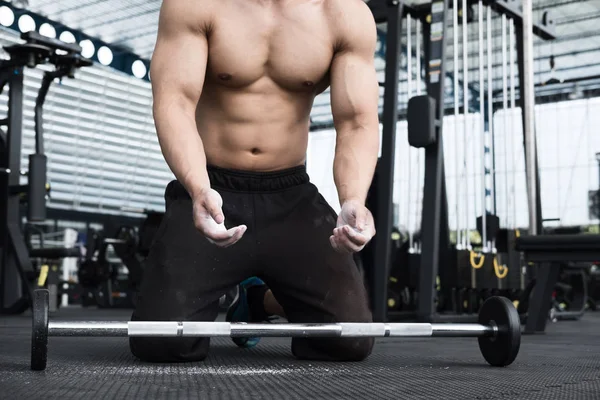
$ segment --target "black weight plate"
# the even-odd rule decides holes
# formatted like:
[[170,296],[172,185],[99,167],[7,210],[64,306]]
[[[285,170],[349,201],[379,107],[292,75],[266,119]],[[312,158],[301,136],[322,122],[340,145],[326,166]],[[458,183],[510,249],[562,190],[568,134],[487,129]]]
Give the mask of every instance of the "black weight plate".
[[38,371],[45,370],[47,363],[48,341],[48,324],[49,302],[49,291],[44,289],[39,289],[34,292],[33,299],[33,319],[32,332],[31,355],[31,369]]
[[485,325],[496,325],[498,329],[496,336],[482,336],[478,339],[481,352],[486,361],[491,365],[501,367],[509,365],[516,359],[520,348],[521,334],[520,320],[519,315],[512,302],[508,299],[504,297],[490,297],[483,305],[479,313],[479,323]]

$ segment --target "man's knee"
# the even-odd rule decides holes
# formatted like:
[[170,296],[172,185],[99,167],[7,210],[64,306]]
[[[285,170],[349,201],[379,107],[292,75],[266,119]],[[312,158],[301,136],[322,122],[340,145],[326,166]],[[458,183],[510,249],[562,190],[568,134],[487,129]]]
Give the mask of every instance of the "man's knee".
[[137,358],[146,362],[163,363],[186,362],[195,362],[202,361],[208,356],[209,338],[198,339],[194,338],[158,338],[136,337],[131,337],[129,341],[131,353]]
[[374,345],[374,338],[356,338],[351,340],[352,342],[350,347],[348,350],[349,361],[362,361],[366,359],[372,352]]
[[306,360],[333,361],[363,361],[370,355],[374,346],[374,338],[342,338],[338,339],[328,338],[326,339],[300,339],[293,341],[292,347],[292,351],[295,357]]
[[340,340],[337,346],[333,346],[334,357],[336,361],[363,361],[370,355],[374,346],[374,338],[345,338]]

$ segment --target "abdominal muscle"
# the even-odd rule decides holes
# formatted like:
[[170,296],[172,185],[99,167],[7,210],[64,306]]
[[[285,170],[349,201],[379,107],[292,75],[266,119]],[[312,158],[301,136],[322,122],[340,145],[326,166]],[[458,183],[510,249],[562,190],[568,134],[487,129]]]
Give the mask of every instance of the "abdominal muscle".
[[294,167],[305,163],[308,140],[310,110],[315,96],[315,92],[291,92],[283,90],[272,82],[255,82],[252,87],[244,88],[229,87],[207,83],[197,108],[196,119],[198,130],[203,142],[208,165],[237,170],[266,171],[274,171]]

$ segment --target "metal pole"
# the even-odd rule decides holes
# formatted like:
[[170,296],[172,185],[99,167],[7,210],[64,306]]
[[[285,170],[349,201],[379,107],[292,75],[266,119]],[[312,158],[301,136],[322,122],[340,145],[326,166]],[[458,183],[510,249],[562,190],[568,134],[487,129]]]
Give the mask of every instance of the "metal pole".
[[483,17],[484,9],[482,1],[478,1],[478,24],[479,76],[479,101],[480,123],[481,155],[481,189],[482,241],[482,252],[487,253],[487,223],[486,216],[487,212],[486,179],[486,133],[485,124],[486,118],[485,114],[484,85],[485,80],[484,75],[484,31],[483,27],[484,21]]
[[[409,234],[409,252],[413,254],[414,250],[413,218],[415,218],[412,212],[412,199],[409,193],[412,193],[413,169],[412,155],[413,151],[412,147],[408,145],[408,190],[409,196],[406,202],[407,208],[407,227]],[[407,15],[407,69],[408,101],[413,97],[413,89],[412,46],[412,19],[410,15]],[[419,192],[418,184],[415,192]],[[418,59],[420,56],[417,51],[416,55]]]
[[508,154],[510,154],[511,149],[508,148],[508,140],[507,136],[509,131],[507,128],[508,117],[507,119],[508,103],[508,87],[507,64],[506,66],[507,59],[506,40],[507,20],[506,15],[502,14],[501,21],[501,27],[502,31],[501,35],[502,57],[502,90],[503,112],[503,133],[504,155],[504,162],[505,186],[504,191],[505,217],[504,222],[507,229],[509,226],[509,197],[508,164]]
[[533,51],[533,10],[532,4],[533,0],[523,0],[523,26],[522,24],[524,46],[523,57],[523,75],[524,88],[521,89],[524,96],[524,108],[522,111],[524,115],[524,135],[526,144],[527,154],[526,160],[527,164],[526,172],[528,196],[529,224],[530,235],[538,235],[537,206],[537,196],[536,189],[537,185],[536,164],[536,147],[535,124],[534,120],[535,112],[535,105]]
[[[436,294],[434,290],[439,270],[440,255],[448,249],[447,234],[448,230],[447,217],[447,204],[445,189],[445,184],[442,124],[436,125],[437,142],[425,148],[425,181],[423,193],[421,234],[422,238],[422,248],[420,260],[418,303],[417,308],[417,320],[428,322],[435,318],[436,308],[434,300]],[[444,107],[445,48],[446,42],[448,0],[432,2],[431,24],[424,25],[425,51],[427,64],[427,94],[436,100],[436,120],[443,121]]]
[[470,337],[493,336],[499,334],[499,329],[496,325],[470,324],[390,323],[342,323],[320,324],[281,324],[212,322],[164,321],[99,322],[69,321],[51,321],[48,325],[48,336],[69,337],[245,337],[249,336],[268,337],[430,337]]
[[[0,207],[0,247],[2,251],[0,255],[0,314],[5,313],[9,314],[14,313],[12,306],[16,306],[23,297],[24,281],[20,279],[19,268],[20,255],[17,251],[14,241],[15,237],[11,233],[11,226],[13,233],[21,230],[20,196],[10,193],[10,187],[20,185],[20,179],[23,130],[24,67],[15,67],[9,81],[8,106],[8,126],[5,158],[1,167],[6,168],[7,173],[2,175],[2,181]],[[28,272],[33,270],[29,264]]]
[[598,169],[599,175],[599,182],[598,180],[599,189],[600,191],[600,153],[596,153],[596,159],[598,163],[598,165],[599,171]]
[[468,12],[467,7],[468,7],[467,0],[462,0],[462,32],[463,74],[463,136],[463,153],[464,151],[463,164],[465,181],[465,188],[464,203],[465,207],[464,214],[464,222],[463,247],[471,251],[470,226],[470,215],[471,211],[469,207],[470,199],[469,184],[469,156],[469,138],[467,134],[467,130],[469,114],[469,67],[468,46],[469,42],[468,33],[468,20],[467,16]]
[[455,209],[456,249],[462,249],[462,231],[460,228],[462,222],[460,212],[460,175],[460,159],[459,154],[460,144],[459,135],[460,131],[459,120],[460,107],[459,102],[459,83],[458,79],[460,70],[459,65],[459,52],[458,48],[459,42],[459,27],[458,8],[457,4],[453,4],[453,59],[454,107],[454,131],[455,161]]
[[383,121],[382,143],[380,163],[380,172],[377,195],[377,219],[376,224],[378,232],[375,238],[375,247],[376,251],[372,285],[372,305],[374,321],[385,321],[387,317],[387,293],[388,273],[390,265],[391,246],[390,237],[392,232],[393,218],[392,193],[397,121],[398,117],[398,96],[399,74],[402,24],[403,2],[398,2],[388,6],[388,28],[386,52],[386,64]]
[[598,179],[598,190],[596,195],[598,204],[597,209],[596,211],[599,216],[599,229],[600,227],[600,153],[596,153],[596,159],[598,163],[598,174],[599,172]]
[[510,118],[511,124],[510,135],[511,173],[511,185],[510,192],[512,216],[512,224],[508,227],[511,229],[517,228],[518,224],[516,210],[516,203],[515,188],[516,180],[515,176],[516,166],[516,153],[514,143],[514,139],[516,130],[515,123],[516,98],[515,89],[515,71],[514,67],[515,59],[515,53],[514,22],[511,18],[509,22],[509,59],[510,81],[510,104],[511,114]]
[[[489,138],[488,146],[492,163],[491,172],[492,185],[491,190],[491,197],[492,203],[491,210],[495,216],[496,214],[496,177],[495,154],[495,137],[494,122],[493,118],[494,114],[493,107],[493,74],[494,76],[492,54],[494,50],[492,46],[492,33],[493,27],[492,20],[492,8],[488,6],[486,15],[487,21],[487,84],[487,115]],[[489,238],[485,237],[488,241],[483,245],[486,249],[491,250],[491,246],[489,246]],[[481,217],[484,221],[487,217],[487,212]]]

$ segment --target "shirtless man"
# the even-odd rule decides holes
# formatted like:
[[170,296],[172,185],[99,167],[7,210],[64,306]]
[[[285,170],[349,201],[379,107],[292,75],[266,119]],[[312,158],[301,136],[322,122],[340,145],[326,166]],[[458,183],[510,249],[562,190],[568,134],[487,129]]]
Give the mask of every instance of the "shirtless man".
[[[252,295],[243,291],[250,303],[249,320],[256,321],[270,314],[283,314],[293,323],[372,322],[365,288],[353,258],[375,235],[374,219],[364,204],[378,156],[378,87],[374,65],[376,28],[371,12],[362,0],[164,0],[161,11],[158,38],[151,66],[155,122],[162,152],[176,179],[166,187],[166,213],[149,255],[133,320],[212,321],[217,317],[219,297],[247,278],[257,276],[269,285]],[[329,86],[337,139],[333,171],[342,209],[338,217],[309,180],[304,166],[309,132],[309,116],[315,97]],[[131,338],[131,352],[140,359],[155,362],[199,361],[207,357],[209,338]],[[374,344],[371,338],[292,339],[292,354],[301,359],[347,361],[365,360]]]

